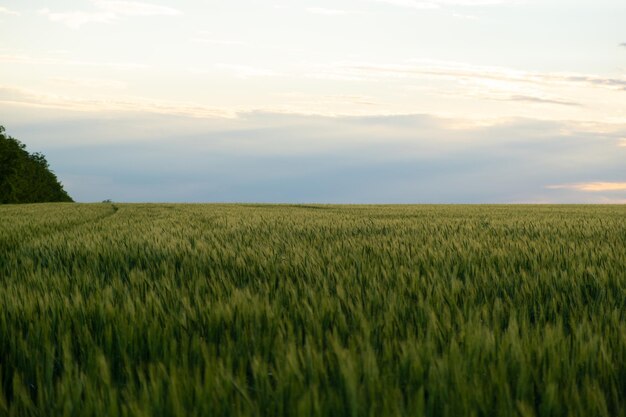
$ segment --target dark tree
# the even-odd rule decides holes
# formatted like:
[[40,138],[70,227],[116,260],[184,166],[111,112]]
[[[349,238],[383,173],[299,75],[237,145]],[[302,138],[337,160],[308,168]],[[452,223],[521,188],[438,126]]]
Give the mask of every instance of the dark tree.
[[34,203],[43,202],[69,202],[73,201],[63,188],[56,176],[50,169],[45,157],[40,153],[29,153],[20,141],[6,134],[4,127],[0,125],[0,204]]

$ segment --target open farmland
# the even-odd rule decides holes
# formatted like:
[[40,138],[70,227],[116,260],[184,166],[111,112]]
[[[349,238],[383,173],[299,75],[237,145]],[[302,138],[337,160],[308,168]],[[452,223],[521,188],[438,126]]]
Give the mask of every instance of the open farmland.
[[0,416],[22,416],[626,416],[626,206],[366,206],[45,204],[0,207]]

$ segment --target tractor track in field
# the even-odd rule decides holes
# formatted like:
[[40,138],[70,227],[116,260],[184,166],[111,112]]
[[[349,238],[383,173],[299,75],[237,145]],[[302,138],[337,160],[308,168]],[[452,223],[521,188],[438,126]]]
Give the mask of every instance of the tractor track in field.
[[36,240],[44,236],[48,236],[64,232],[70,231],[90,223],[98,223],[112,217],[120,210],[115,204],[111,204],[111,210],[103,214],[100,214],[92,218],[60,225],[52,230],[32,234],[27,240],[19,240],[16,245],[15,242],[0,242],[0,268],[4,258],[10,254],[15,252]]

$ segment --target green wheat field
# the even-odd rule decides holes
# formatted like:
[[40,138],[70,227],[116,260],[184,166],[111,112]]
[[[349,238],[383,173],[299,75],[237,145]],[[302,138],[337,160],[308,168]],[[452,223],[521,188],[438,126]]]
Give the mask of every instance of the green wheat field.
[[587,416],[626,416],[626,206],[369,206],[44,204],[0,207],[0,416]]

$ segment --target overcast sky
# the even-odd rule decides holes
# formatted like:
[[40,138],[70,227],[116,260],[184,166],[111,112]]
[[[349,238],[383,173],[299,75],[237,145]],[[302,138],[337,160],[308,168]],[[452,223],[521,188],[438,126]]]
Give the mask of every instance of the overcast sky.
[[229,201],[351,203],[499,203],[570,202],[626,203],[626,0],[148,0],[144,2],[100,0],[0,0],[0,123],[31,150],[43,152],[68,191],[77,201]]

